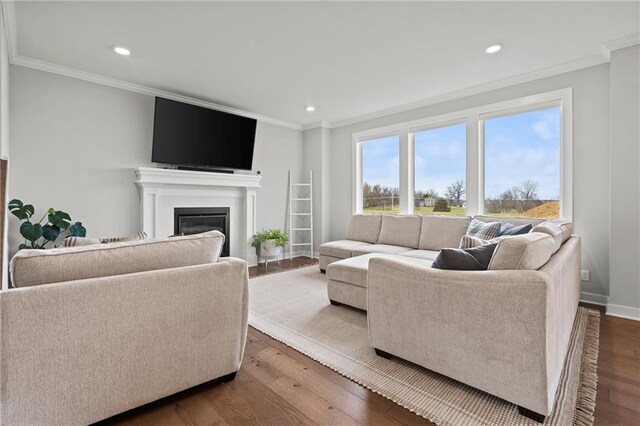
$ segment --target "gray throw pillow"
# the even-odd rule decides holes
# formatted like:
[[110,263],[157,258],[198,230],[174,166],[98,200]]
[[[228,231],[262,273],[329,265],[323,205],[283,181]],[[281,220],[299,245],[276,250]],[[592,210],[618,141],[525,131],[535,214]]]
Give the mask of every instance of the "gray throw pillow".
[[509,223],[503,223],[499,234],[500,236],[515,235],[519,235],[528,233],[532,230],[533,226],[532,224],[527,224],[519,226],[514,225]]
[[496,222],[486,223],[476,219],[473,219],[467,228],[466,235],[476,237],[485,240],[490,240],[500,235],[501,226],[501,222]]
[[487,270],[492,257],[498,243],[492,243],[469,249],[457,249],[443,248],[432,264],[432,268],[451,270]]

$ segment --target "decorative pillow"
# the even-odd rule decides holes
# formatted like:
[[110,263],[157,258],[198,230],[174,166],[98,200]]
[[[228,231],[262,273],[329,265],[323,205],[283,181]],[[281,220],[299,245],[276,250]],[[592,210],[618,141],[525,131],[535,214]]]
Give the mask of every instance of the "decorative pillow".
[[63,242],[62,247],[67,247],[86,246],[96,244],[118,242],[123,242],[143,240],[147,240],[147,234],[144,232],[139,232],[139,233],[132,235],[124,237],[120,237],[97,239],[82,237],[67,237]]
[[487,270],[492,257],[498,243],[492,243],[469,249],[455,249],[443,248],[432,264],[432,268],[452,270]]
[[500,236],[515,235],[519,235],[529,233],[533,228],[533,224],[527,224],[519,226],[516,226],[510,223],[503,223],[499,234]]
[[144,232],[137,232],[139,233],[123,237],[106,238],[100,239],[101,243],[124,242],[131,241],[146,240],[148,235]]
[[465,249],[477,247],[488,244],[492,243],[492,241],[486,240],[476,237],[465,235],[463,235],[460,240],[459,247],[461,249]]
[[97,239],[82,237],[68,237],[63,241],[62,246],[65,247],[88,246],[89,245],[100,244],[101,240]]
[[486,223],[478,220],[474,218],[469,225],[467,229],[466,235],[488,240],[492,239],[500,235],[501,223],[497,222]]

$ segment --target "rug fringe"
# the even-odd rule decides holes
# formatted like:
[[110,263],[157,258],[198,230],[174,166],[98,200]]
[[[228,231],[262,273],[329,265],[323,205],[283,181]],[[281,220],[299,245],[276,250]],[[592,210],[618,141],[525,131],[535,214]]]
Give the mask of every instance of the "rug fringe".
[[599,319],[600,315],[599,311],[589,310],[587,329],[583,350],[581,369],[580,386],[579,384],[573,424],[579,426],[588,426],[593,425],[595,420],[594,415],[596,403],[597,387],[598,376],[597,375],[597,366],[599,351],[599,334],[600,324]]

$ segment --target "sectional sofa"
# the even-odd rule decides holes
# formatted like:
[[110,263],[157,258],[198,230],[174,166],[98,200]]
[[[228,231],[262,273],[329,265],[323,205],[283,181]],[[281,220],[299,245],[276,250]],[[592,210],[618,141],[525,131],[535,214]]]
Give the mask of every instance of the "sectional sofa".
[[529,234],[500,238],[487,271],[464,271],[435,269],[431,266],[440,249],[457,247],[471,220],[467,217],[354,215],[350,222],[346,240],[329,242],[320,246],[320,268],[326,270],[328,296],[333,304],[344,304],[366,310],[371,344],[380,356],[396,356],[447,376],[516,404],[523,414],[541,421],[552,409],[569,342],[580,294],[580,238],[572,234],[571,222],[496,218],[475,216],[480,221],[538,225]]

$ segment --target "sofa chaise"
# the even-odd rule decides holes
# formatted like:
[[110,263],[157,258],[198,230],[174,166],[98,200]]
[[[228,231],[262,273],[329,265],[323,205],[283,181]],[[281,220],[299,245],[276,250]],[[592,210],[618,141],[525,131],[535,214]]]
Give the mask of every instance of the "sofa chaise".
[[203,383],[214,380],[225,381],[233,379],[241,364],[246,339],[248,312],[248,274],[246,261],[232,258],[218,258],[225,238],[220,232],[212,232],[184,237],[47,250],[22,250],[11,261],[11,272],[14,288],[0,293],[0,369],[2,376],[0,403],[0,423],[4,425],[49,424],[89,424]]

